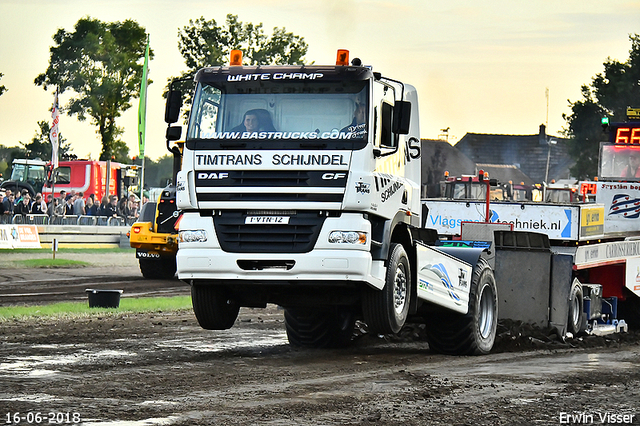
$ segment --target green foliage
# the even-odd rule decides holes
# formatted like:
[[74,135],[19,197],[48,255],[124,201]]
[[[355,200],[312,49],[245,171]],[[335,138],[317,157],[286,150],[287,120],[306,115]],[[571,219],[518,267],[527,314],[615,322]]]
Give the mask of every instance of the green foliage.
[[0,171],[3,179],[8,180],[10,177],[12,169],[12,165],[13,159],[18,158],[25,158],[26,152],[23,148],[17,147],[5,147],[4,145],[0,145]]
[[271,36],[265,35],[262,24],[254,25],[250,23],[241,23],[236,15],[228,14],[224,26],[218,26],[214,19],[207,21],[202,17],[194,21],[190,20],[189,25],[184,27],[179,33],[179,49],[191,74],[201,68],[228,63],[230,51],[234,49],[239,49],[243,51],[243,64],[248,65],[265,65],[304,64],[303,57],[307,53],[308,46],[302,37],[296,36],[282,28],[275,27]]
[[604,72],[595,76],[589,86],[583,84],[581,91],[583,99],[570,103],[571,114],[562,114],[569,127],[565,129],[565,134],[570,137],[569,148],[570,154],[577,160],[575,165],[570,172],[579,179],[597,176],[599,143],[608,140],[608,135],[602,132],[601,118],[606,115],[610,117],[610,122],[625,122],[627,107],[640,107],[640,39],[638,34],[628,36],[632,45],[628,61],[623,63],[610,58],[604,63]]
[[[80,122],[90,118],[93,125],[97,126],[102,142],[101,160],[112,158],[123,163],[128,160],[128,147],[119,138],[123,132],[116,124],[116,118],[132,106],[131,99],[139,96],[147,36],[144,28],[132,20],[120,22],[107,23],[89,17],[78,20],[72,33],[60,28],[53,37],[55,45],[50,48],[50,62],[46,72],[36,77],[34,84],[43,86],[46,91],[48,86],[58,86],[61,94],[68,90],[74,91],[74,95],[64,109],[71,116],[76,115]],[[150,57],[154,57],[151,50]]]
[[[267,36],[264,31],[262,23],[255,25],[239,21],[237,15],[228,14],[224,25],[219,26],[214,19],[207,21],[202,17],[194,21],[190,20],[188,25],[182,28],[178,35],[179,39],[178,46],[188,68],[178,77],[171,77],[169,81],[188,78],[204,67],[228,64],[231,50],[238,49],[243,50],[243,65],[277,65],[292,64],[303,65],[308,46],[303,38],[276,26],[271,35]],[[182,83],[178,88],[186,94],[188,103],[190,94],[189,83]]]
[[[0,85],[0,96],[8,90],[4,85]],[[4,74],[2,73],[0,73],[0,79],[2,78]]]
[[[161,157],[156,161],[151,160],[149,157],[145,157],[144,183],[145,187],[157,187],[164,188],[172,178],[173,170],[173,159],[172,155],[168,154]],[[142,163],[140,158],[134,157],[131,163],[134,164],[141,165]]]
[[[46,121],[39,121],[38,124],[39,128],[39,132],[32,138],[31,142],[27,144],[20,142],[25,151],[25,158],[31,159],[35,159],[39,158],[46,161],[50,160],[52,149],[49,137],[50,131],[50,124]],[[71,148],[66,139],[60,133],[59,138],[59,154],[60,158],[64,158],[70,154]]]

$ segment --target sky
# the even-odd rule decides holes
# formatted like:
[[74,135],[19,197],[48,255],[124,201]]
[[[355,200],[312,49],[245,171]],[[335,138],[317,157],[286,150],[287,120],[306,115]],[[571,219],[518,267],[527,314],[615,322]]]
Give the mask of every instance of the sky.
[[[148,31],[155,58],[150,61],[148,99],[145,155],[154,160],[166,154],[163,88],[170,77],[178,75],[187,68],[178,50],[178,31],[200,16],[223,25],[227,14],[237,15],[240,22],[262,24],[268,36],[277,26],[304,38],[309,47],[305,60],[317,64],[334,64],[337,49],[343,48],[383,75],[414,85],[419,95],[421,138],[438,139],[448,127],[448,142],[455,143],[468,133],[515,134],[520,135],[537,134],[540,124],[547,124],[547,134],[556,135],[567,125],[561,115],[570,113],[569,103],[582,99],[580,88],[603,70],[603,63],[609,58],[627,62],[630,48],[629,34],[640,33],[640,0],[490,0],[437,0],[217,0],[213,1],[121,0],[0,0],[0,84],[9,89],[0,98],[0,145],[17,147],[20,142],[29,143],[38,132],[38,120],[52,121],[50,111],[54,89],[34,85],[33,80],[47,69],[54,35],[60,27],[71,33],[77,21],[88,16],[106,22],[135,20]],[[60,120],[60,131],[78,157],[97,159],[102,147],[95,125],[64,114]],[[137,99],[115,123],[126,131],[122,137],[129,147],[131,156],[138,155],[137,130]],[[59,100],[63,106],[71,95],[65,92]]]

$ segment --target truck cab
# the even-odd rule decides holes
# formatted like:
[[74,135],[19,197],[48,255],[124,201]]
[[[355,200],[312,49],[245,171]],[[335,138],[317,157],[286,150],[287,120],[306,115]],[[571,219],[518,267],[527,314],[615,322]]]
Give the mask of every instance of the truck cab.
[[[191,285],[194,311],[202,327],[221,330],[232,326],[240,306],[264,306],[270,302],[285,307],[288,336],[293,344],[316,346],[335,345],[350,334],[355,318],[364,316],[372,330],[397,333],[415,306],[415,272],[408,263],[417,257],[412,232],[420,227],[420,141],[417,94],[414,87],[385,77],[359,62],[341,61],[339,52],[336,66],[224,66],[201,69],[195,76],[195,90],[185,140],[181,171],[177,175],[177,206],[183,213],[179,224],[178,277]],[[174,124],[179,116],[180,95],[169,93],[166,121]],[[306,336],[301,330],[311,323],[327,325],[321,335]],[[181,132],[169,128],[167,135],[177,139]]]

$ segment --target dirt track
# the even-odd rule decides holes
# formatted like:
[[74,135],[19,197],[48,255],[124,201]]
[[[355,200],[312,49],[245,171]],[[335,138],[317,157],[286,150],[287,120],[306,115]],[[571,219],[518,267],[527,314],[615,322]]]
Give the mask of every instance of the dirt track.
[[601,419],[623,424],[640,424],[640,333],[607,337],[590,337],[565,343],[545,340],[545,336],[525,337],[503,328],[496,353],[480,357],[454,357],[431,354],[419,327],[407,327],[399,338],[362,335],[351,348],[340,350],[294,350],[287,344],[282,311],[271,305],[266,309],[242,309],[235,327],[225,332],[202,331],[190,311],[139,315],[122,314],[61,319],[7,321],[0,324],[0,422],[6,423],[8,413],[78,413],[83,424],[134,425],[331,425],[516,425],[615,424]]

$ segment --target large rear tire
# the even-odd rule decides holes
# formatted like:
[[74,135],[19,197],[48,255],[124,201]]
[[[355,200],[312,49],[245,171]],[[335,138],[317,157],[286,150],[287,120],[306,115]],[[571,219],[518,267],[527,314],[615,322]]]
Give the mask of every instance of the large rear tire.
[[142,275],[148,279],[174,279],[177,268],[175,256],[164,256],[159,258],[139,258],[139,264]]
[[621,302],[620,300],[618,303],[618,319],[624,319],[627,324],[631,327],[636,328],[640,328],[640,298],[629,290],[625,288],[623,291],[625,296],[625,300]]
[[157,259],[149,258],[139,258],[139,264],[140,270],[143,276],[148,279],[157,279],[161,278],[160,267],[159,263]]
[[203,329],[212,330],[223,330],[231,328],[237,318],[239,311],[239,304],[228,293],[225,287],[202,285],[192,285],[191,290],[192,304],[195,316],[199,324]]
[[173,279],[175,276],[177,270],[176,257],[175,255],[171,256],[166,256],[160,258],[161,265],[160,266],[162,276],[161,279]]
[[344,307],[333,307],[324,309],[286,308],[284,314],[285,325],[288,339],[291,346],[307,348],[338,348],[348,346],[352,340],[355,323],[355,315],[351,309]]
[[428,342],[433,351],[446,354],[461,355],[475,355],[486,354],[490,352],[495,341],[498,318],[498,306],[497,289],[493,272],[491,268],[485,260],[481,258],[475,267],[469,297],[469,305],[467,314],[463,315],[448,311],[429,315],[426,329]]
[[364,318],[371,332],[381,334],[393,334],[398,333],[405,323],[409,311],[410,299],[412,292],[411,271],[408,257],[402,245],[392,243],[385,281],[385,285],[382,290],[370,288],[364,289],[362,306]]

